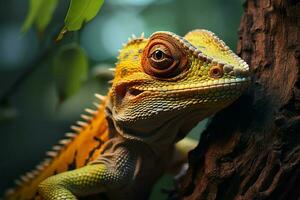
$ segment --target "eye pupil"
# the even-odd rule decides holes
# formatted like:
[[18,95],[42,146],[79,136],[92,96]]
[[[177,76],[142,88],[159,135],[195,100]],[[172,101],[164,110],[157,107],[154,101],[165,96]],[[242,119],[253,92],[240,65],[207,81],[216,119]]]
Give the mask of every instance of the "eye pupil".
[[156,60],[160,60],[163,59],[164,55],[164,53],[162,51],[158,50],[157,49],[154,53],[154,57]]

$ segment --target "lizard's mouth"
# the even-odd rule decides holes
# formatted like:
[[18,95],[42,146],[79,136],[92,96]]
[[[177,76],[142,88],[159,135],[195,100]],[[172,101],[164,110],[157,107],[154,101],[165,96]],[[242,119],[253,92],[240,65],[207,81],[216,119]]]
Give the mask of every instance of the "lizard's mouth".
[[127,93],[133,98],[138,98],[151,93],[152,95],[155,94],[193,94],[197,93],[198,94],[205,94],[215,92],[217,91],[221,93],[229,93],[231,90],[236,93],[241,90],[241,92],[248,86],[250,82],[250,78],[236,78],[234,79],[228,79],[224,81],[223,80],[219,82],[217,81],[213,81],[209,84],[205,83],[201,83],[190,85],[191,84],[176,86],[169,86],[161,87],[155,88],[157,87],[152,87],[143,88],[143,86],[137,85],[133,85],[129,87],[128,88]]
[[216,103],[225,100],[234,99],[240,95],[249,85],[250,81],[250,77],[245,77],[243,78],[237,78],[213,80],[214,81],[200,83],[188,84],[168,85],[160,87],[155,87],[150,83],[145,85],[140,82],[128,83],[122,83],[116,86],[115,88],[117,96],[117,100],[120,103],[126,99],[125,101],[134,102],[143,102],[143,99],[147,99],[149,97],[160,98],[166,99],[170,97],[178,99],[189,98],[199,103],[202,102],[214,102]]

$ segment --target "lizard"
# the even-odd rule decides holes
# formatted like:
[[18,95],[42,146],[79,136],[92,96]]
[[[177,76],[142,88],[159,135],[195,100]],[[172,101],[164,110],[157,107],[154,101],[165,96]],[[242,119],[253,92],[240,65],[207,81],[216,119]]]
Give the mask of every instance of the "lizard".
[[23,200],[36,198],[41,199],[74,199],[95,194],[103,194],[110,199],[147,199],[152,187],[161,175],[174,165],[174,156],[180,149],[180,143],[194,126],[200,121],[214,114],[229,105],[237,99],[249,85],[250,79],[249,65],[239,57],[220,39],[212,32],[202,29],[197,29],[189,32],[183,37],[171,32],[165,31],[154,32],[150,37],[146,38],[143,34],[139,37],[133,36],[123,47],[120,51],[116,65],[113,69],[115,75],[110,88],[106,96],[95,94],[100,101],[96,110],[86,109],[87,114],[80,116],[86,121],[79,121],[70,128],[75,132],[65,134],[67,138],[62,140],[47,153],[47,158],[43,161],[32,171],[22,176],[20,180],[16,180],[17,186],[7,192],[4,199],[11,200],[18,199]]

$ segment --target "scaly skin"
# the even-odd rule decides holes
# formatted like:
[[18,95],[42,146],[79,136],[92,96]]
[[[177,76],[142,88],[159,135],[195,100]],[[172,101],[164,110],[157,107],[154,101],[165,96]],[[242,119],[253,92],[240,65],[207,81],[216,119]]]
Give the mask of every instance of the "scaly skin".
[[[77,197],[100,193],[104,193],[109,199],[147,199],[152,187],[155,182],[167,169],[175,166],[179,160],[172,156],[178,154],[175,145],[180,140],[201,120],[217,112],[231,103],[240,96],[249,83],[249,69],[247,64],[237,56],[219,39],[211,32],[204,30],[194,30],[183,38],[169,32],[156,32],[149,38],[140,37],[130,40],[121,51],[115,69],[115,77],[111,87],[106,97],[98,96],[102,101],[97,112],[89,111],[93,115],[91,120],[88,116],[82,116],[88,121],[87,123],[79,122],[80,127],[73,127],[78,133],[72,141],[63,141],[66,145],[55,147],[59,151],[47,153],[54,158],[39,166],[35,171],[23,177],[23,182],[15,189],[9,191],[5,199],[30,199],[35,196],[44,199],[77,199]],[[185,152],[194,146],[177,145],[177,147],[184,146]]]

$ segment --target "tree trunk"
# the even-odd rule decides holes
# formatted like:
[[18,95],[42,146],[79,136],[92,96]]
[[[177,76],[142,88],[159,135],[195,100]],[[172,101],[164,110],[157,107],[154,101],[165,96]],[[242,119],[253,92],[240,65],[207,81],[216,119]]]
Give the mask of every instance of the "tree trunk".
[[199,146],[189,154],[190,166],[187,175],[180,180],[178,191],[181,199],[224,200],[269,199],[275,200],[279,199],[292,200],[300,199],[300,81],[299,77],[300,51],[300,5],[299,0],[247,0],[244,5],[245,12],[242,18],[239,33],[238,54],[249,64],[252,71],[252,84],[247,93],[232,105],[215,116],[202,135]]

